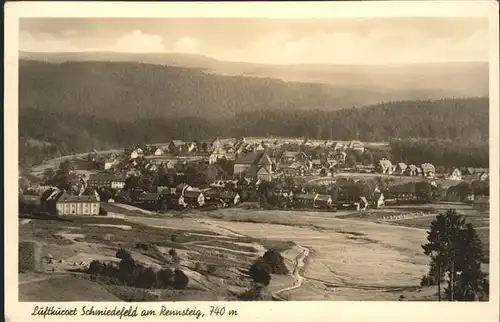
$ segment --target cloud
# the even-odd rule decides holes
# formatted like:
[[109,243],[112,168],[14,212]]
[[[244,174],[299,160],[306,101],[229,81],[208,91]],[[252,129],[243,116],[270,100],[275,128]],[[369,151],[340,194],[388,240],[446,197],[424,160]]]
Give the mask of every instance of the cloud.
[[198,46],[199,46],[198,42],[195,38],[189,37],[182,37],[176,41],[173,46],[173,50],[174,52],[183,53],[188,53],[195,54],[200,53],[199,50]]
[[245,37],[238,34],[217,35],[217,39],[209,41],[210,37],[204,37],[196,34],[178,34],[164,37],[158,32],[146,32],[140,29],[130,30],[118,36],[84,35],[77,30],[69,28],[57,33],[30,32],[20,32],[20,49],[27,51],[65,52],[86,51],[106,51],[140,53],[152,53],[171,52],[201,54],[222,60],[274,64],[295,64],[300,63],[323,64],[379,64],[390,63],[488,60],[488,33],[486,28],[466,28],[458,32],[442,30],[436,34],[425,29],[409,26],[398,28],[391,26],[375,26],[365,33],[360,33],[353,30],[328,30],[312,32],[299,36],[290,29],[285,31],[269,30],[264,34],[249,36],[243,41],[235,41],[236,37]]
[[486,31],[480,30],[469,37],[454,37],[450,36],[431,37],[417,30],[406,29],[398,30],[387,28],[379,28],[363,36],[353,32],[320,32],[295,39],[290,35],[285,33],[262,36],[244,47],[237,50],[218,50],[214,52],[214,56],[219,59],[245,61],[276,64],[315,63],[333,64],[337,63],[350,64],[376,64],[418,62],[465,61],[487,60],[488,46],[488,40]]
[[160,35],[143,33],[141,30],[135,30],[118,38],[114,45],[110,46],[109,50],[117,52],[150,53],[164,52],[165,48],[163,44],[163,39]]
[[65,37],[70,37],[79,35],[81,33],[78,30],[74,29],[67,29],[62,32],[62,35]]
[[41,52],[75,52],[83,50],[74,45],[70,40],[61,38],[49,33],[41,33],[31,34],[33,33],[22,31],[24,32],[20,32],[19,38],[19,42],[20,50],[24,51]]

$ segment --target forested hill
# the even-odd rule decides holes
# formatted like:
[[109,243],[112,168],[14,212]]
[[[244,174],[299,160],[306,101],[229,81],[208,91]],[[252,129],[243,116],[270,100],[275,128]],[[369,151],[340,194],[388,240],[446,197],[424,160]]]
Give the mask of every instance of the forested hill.
[[232,133],[243,136],[256,136],[264,134],[291,136],[302,136],[321,139],[348,140],[355,138],[365,141],[387,141],[393,138],[431,138],[456,140],[464,144],[473,144],[487,142],[489,133],[489,98],[470,98],[468,99],[450,99],[419,101],[400,101],[378,104],[361,108],[352,108],[335,111],[307,111],[275,110],[241,114],[234,118]]
[[[21,59],[19,67],[19,79],[20,109],[35,109],[78,116],[92,115],[105,119],[125,121],[160,118],[197,117],[214,120],[222,118],[229,118],[242,113],[279,110],[295,110],[302,111],[314,109],[325,111],[329,111],[378,103],[384,101],[427,99],[438,99],[444,97],[460,97],[465,90],[452,89],[444,84],[436,86],[428,85],[432,89],[394,86],[379,87],[377,80],[385,77],[383,71],[373,74],[367,70],[364,80],[362,72],[358,70],[354,81],[347,71],[333,71],[322,78],[336,80],[334,84],[287,82],[276,78],[235,76],[225,76],[207,73],[201,68],[190,68],[166,66],[132,62],[111,62],[87,61],[54,63]],[[474,67],[472,71],[465,73],[481,84],[484,84],[481,70]],[[400,79],[400,83],[411,77],[404,73]],[[435,77],[423,78],[435,82]]]
[[[487,151],[489,127],[489,100],[485,98],[471,98],[469,99],[447,99],[435,101],[401,101],[375,105],[361,108],[352,108],[334,111],[322,111],[274,110],[240,114],[223,120],[209,120],[197,117],[154,119],[139,119],[132,122],[106,119],[99,116],[76,116],[70,111],[63,113],[50,112],[39,109],[23,109],[19,111],[20,118],[21,156],[35,154],[40,158],[73,152],[89,151],[94,148],[100,149],[126,146],[133,143],[144,143],[167,142],[172,139],[200,140],[218,137],[257,136],[269,135],[291,137],[305,136],[311,138],[341,140],[359,139],[365,141],[388,141],[395,138],[427,138],[450,140],[461,146],[485,146]],[[27,138],[53,143],[58,147],[43,151],[25,144]],[[33,156],[29,163],[34,162]]]

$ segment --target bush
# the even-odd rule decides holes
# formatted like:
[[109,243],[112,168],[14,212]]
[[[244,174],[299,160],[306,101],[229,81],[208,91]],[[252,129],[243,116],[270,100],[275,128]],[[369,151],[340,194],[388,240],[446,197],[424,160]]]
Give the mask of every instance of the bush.
[[267,263],[266,264],[262,258],[259,258],[255,263],[250,266],[249,273],[250,277],[254,280],[254,282],[262,284],[265,286],[269,285],[269,284],[271,280],[271,268]]
[[148,251],[150,249],[150,245],[142,243],[137,243],[136,246],[136,248],[146,251]]
[[424,275],[421,280],[420,282],[420,286],[424,287],[429,286],[435,285],[434,281],[435,280],[427,275]]
[[171,234],[170,240],[175,243],[176,241],[177,243],[177,235],[173,234],[172,236]]
[[284,258],[279,251],[273,249],[269,249],[262,257],[264,261],[271,269],[270,273],[274,274],[283,275],[287,275],[290,273],[289,272],[284,262]]
[[209,274],[214,274],[217,270],[217,269],[216,265],[212,264],[208,264],[207,267],[206,272]]
[[263,288],[258,285],[253,285],[253,286],[238,296],[238,299],[242,301],[255,301],[262,300],[262,289]]
[[93,275],[101,275],[104,269],[104,264],[97,260],[93,260],[90,264],[87,270],[87,273]]
[[157,275],[154,270],[150,267],[146,268],[142,268],[140,272],[139,272],[134,286],[141,288],[153,288],[157,286],[158,285],[157,280]]
[[175,249],[170,249],[168,253],[169,255],[173,257],[177,257],[178,255]]
[[158,286],[161,288],[168,288],[172,286],[174,282],[174,272],[169,268],[165,268],[167,269],[161,269],[161,270],[157,272],[157,276]]
[[116,254],[116,257],[123,260],[125,259],[128,260],[132,260],[132,255],[127,251],[121,248],[121,249],[118,250]]
[[189,281],[189,279],[185,274],[185,273],[178,269],[175,269],[174,274],[174,278],[173,285],[174,289],[184,289],[186,288]]
[[169,268],[162,269],[156,272],[150,267],[146,267],[134,260],[129,252],[121,249],[117,251],[117,257],[122,259],[119,264],[112,262],[108,264],[95,260],[90,263],[87,273],[91,274],[93,279],[103,279],[112,284],[123,284],[133,287],[146,289],[155,288],[165,288],[186,289],[189,279],[181,270],[177,269],[173,271]]
[[195,271],[201,274],[205,271],[204,270],[202,263],[198,262],[195,264],[194,271]]
[[118,277],[119,267],[119,265],[118,264],[114,262],[109,262],[111,263],[104,264],[103,267],[102,271],[102,275],[110,277]]

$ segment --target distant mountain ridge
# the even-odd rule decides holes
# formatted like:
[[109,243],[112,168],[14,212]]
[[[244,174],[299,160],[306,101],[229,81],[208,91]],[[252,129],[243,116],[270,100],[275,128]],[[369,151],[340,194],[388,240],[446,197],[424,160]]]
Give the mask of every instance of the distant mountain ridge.
[[[202,56],[176,55],[172,56],[158,55],[113,54],[105,53],[96,61],[87,53],[42,55],[21,53],[22,58],[19,63],[20,109],[29,108],[78,115],[94,115],[107,119],[129,121],[138,119],[192,117],[209,119],[228,118],[241,113],[275,110],[306,110],[315,109],[327,111],[393,101],[487,96],[488,73],[484,74],[483,64],[472,64],[466,68],[445,68],[439,64],[430,69],[441,76],[440,86],[422,86],[436,81],[436,78],[426,77],[421,68],[413,67],[414,72],[403,73],[409,66],[393,66],[392,72],[383,66],[330,66],[331,71],[310,65],[309,74],[303,77],[293,69],[304,70],[303,66],[276,66],[269,67],[253,66],[253,74],[263,75],[275,73],[275,77],[232,75],[221,75],[222,65],[243,70],[253,64],[225,63]],[[288,78],[310,78],[312,72],[323,73],[322,77],[330,79],[329,83],[318,81],[313,82],[283,81]],[[140,57],[143,61],[164,58],[165,64],[125,61]],[[187,67],[166,65],[168,59],[172,63],[175,57],[179,65],[190,65]],[[405,81],[421,83],[421,85],[404,85]],[[225,74],[237,74],[237,69],[229,71]],[[440,68],[448,70],[448,74],[439,72]]]
[[[170,53],[156,53],[146,54],[103,52],[64,53],[42,53],[20,52],[20,58],[50,62],[85,61],[136,62],[178,67],[199,68],[208,73],[220,75],[237,76],[267,77],[279,79],[286,81],[327,84],[345,88],[373,91],[410,93],[414,90],[435,93],[437,88],[443,91],[442,96],[422,97],[415,97],[419,99],[434,98],[487,96],[489,91],[488,82],[489,67],[487,62],[464,62],[370,65],[336,65],[314,64],[276,65],[222,61],[206,56],[194,54]],[[369,104],[379,103],[370,100]],[[413,99],[411,96],[403,99]]]

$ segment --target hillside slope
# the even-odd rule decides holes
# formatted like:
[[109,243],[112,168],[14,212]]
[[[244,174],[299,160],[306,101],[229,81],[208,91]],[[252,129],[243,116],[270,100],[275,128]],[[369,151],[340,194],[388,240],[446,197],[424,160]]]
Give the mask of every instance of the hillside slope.
[[[141,119],[133,121],[122,121],[93,116],[81,115],[76,117],[71,109],[61,112],[55,112],[26,108],[19,111],[20,152],[21,162],[25,164],[35,164],[46,158],[52,158],[72,152],[84,152],[94,149],[122,148],[134,143],[157,142],[167,142],[172,139],[193,140],[203,140],[219,137],[258,136],[306,137],[320,139],[346,140],[357,139],[365,141],[388,141],[395,138],[429,138],[450,140],[461,146],[486,146],[487,152],[489,127],[489,102],[487,98],[472,98],[470,99],[450,99],[434,101],[401,101],[353,109],[346,109],[335,111],[265,110],[258,113],[244,113],[218,120],[209,120],[195,117],[187,118],[175,117],[163,119],[159,118]],[[40,141],[54,143],[50,147],[32,143]]]
[[450,97],[455,96],[463,97],[488,95],[488,76],[489,70],[487,62],[462,62],[374,65],[314,65],[308,64],[286,65],[273,65],[239,62],[221,61],[207,56],[181,53],[141,54],[135,53],[91,52],[79,53],[42,53],[20,52],[20,58],[57,63],[68,61],[84,61],[135,62],[202,69],[206,72],[219,75],[269,77],[289,81],[312,83],[322,83],[340,87],[379,92],[407,94],[402,99],[420,99]]
[[[336,84],[286,82],[282,80],[261,77],[227,76],[208,74],[202,68],[188,68],[126,62],[102,62],[92,61],[53,63],[31,60],[20,60],[20,109],[33,108],[54,112],[68,112],[78,115],[94,115],[106,119],[126,121],[155,118],[192,117],[200,117],[206,119],[218,119],[243,113],[267,110],[304,110],[315,109],[328,111],[355,106],[373,104],[384,101],[424,99],[465,96],[458,86],[456,90],[447,90],[440,86],[438,90],[428,90],[417,87],[387,89],[375,83],[388,77],[389,73],[363,73],[359,69],[356,75],[349,72],[335,71],[320,77],[338,80]],[[468,92],[482,92],[475,89]],[[471,82],[478,77],[472,77]]]

